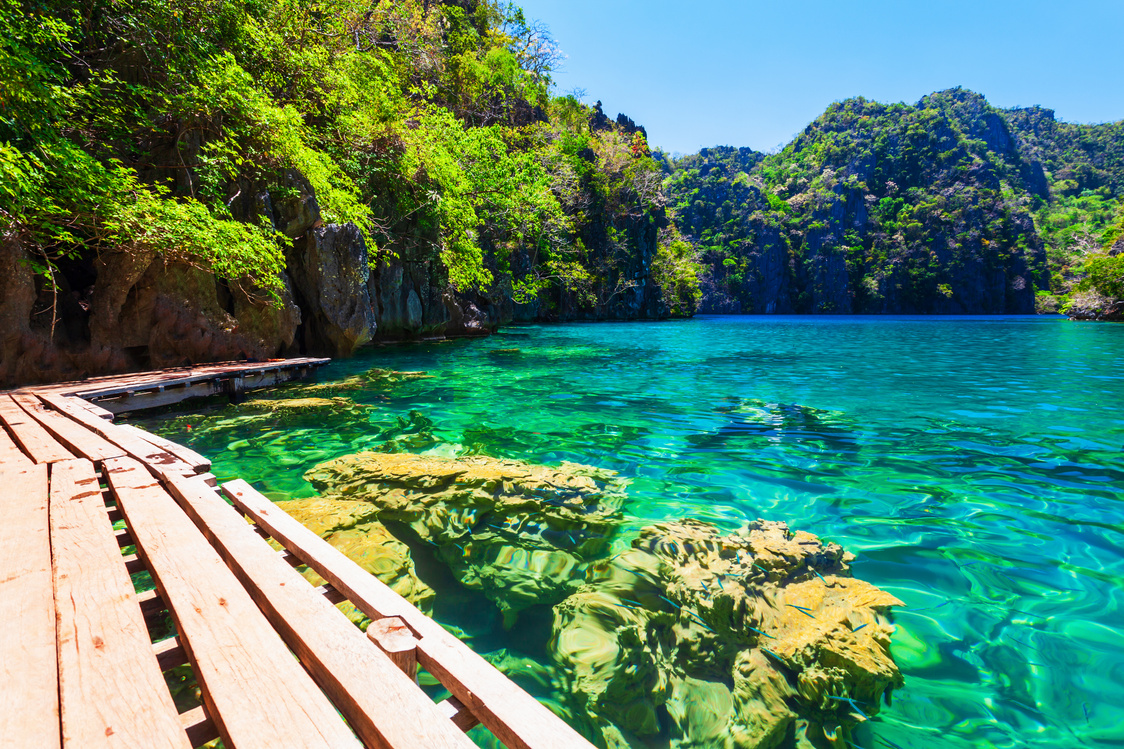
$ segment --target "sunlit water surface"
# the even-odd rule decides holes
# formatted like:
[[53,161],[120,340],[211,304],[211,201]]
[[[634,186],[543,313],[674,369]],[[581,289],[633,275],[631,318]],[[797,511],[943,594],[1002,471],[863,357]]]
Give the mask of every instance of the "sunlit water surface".
[[[612,469],[632,480],[626,511],[633,529],[655,520],[696,517],[732,530],[751,518],[777,519],[840,544],[858,556],[853,573],[897,595],[909,608],[896,610],[893,652],[907,683],[859,739],[908,747],[1101,747],[1124,745],[1124,373],[1124,325],[1072,323],[1058,318],[940,318],[706,317],[683,322],[518,327],[484,340],[379,348],[321,371],[321,382],[378,367],[435,374],[394,389],[346,394],[375,407],[368,420],[343,419],[286,430],[236,425],[204,434],[185,432],[161,416],[143,422],[208,454],[220,479],[244,477],[276,500],[315,493],[301,475],[319,462],[381,444],[376,433],[416,408],[434,421],[446,455],[469,451],[553,465],[566,460]],[[516,656],[544,660],[549,611],[506,634],[490,604],[441,576],[440,564],[415,549],[419,572],[438,589],[437,618],[462,629],[481,653],[504,646]],[[526,677],[525,687],[545,697],[549,687]]]

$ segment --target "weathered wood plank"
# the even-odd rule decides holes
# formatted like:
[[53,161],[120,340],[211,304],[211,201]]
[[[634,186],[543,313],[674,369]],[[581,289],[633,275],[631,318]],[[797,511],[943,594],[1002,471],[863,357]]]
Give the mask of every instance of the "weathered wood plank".
[[55,463],[51,469],[50,516],[58,633],[59,685],[63,746],[82,747],[139,747],[191,749],[150,643],[150,637],[105,511],[103,498],[91,461],[75,460]]
[[0,424],[0,476],[6,470],[24,470],[34,465],[32,459],[23,453],[4,427]]
[[38,422],[33,419],[7,395],[0,395],[0,419],[9,430],[24,452],[36,463],[48,463],[73,459],[75,456],[53,438]]
[[19,470],[6,465],[0,469],[4,489],[0,494],[0,588],[0,619],[6,631],[0,639],[0,684],[5,685],[0,703],[0,747],[15,749],[32,746],[55,749],[61,746],[58,697],[58,672],[55,636],[56,631],[50,546],[47,466],[31,464]]
[[171,479],[169,488],[192,519],[214,545],[285,640],[368,746],[389,747],[472,747],[472,743],[438,711],[433,702],[401,670],[315,588],[285,562],[214,490],[197,480]]
[[420,665],[434,675],[502,742],[513,749],[589,749],[593,746],[544,706],[520,688],[459,640],[375,577],[356,565],[340,552],[272,503],[243,480],[223,484],[223,491],[237,507],[339,591],[343,592],[352,603],[372,619],[399,617],[419,640],[418,655]]
[[479,722],[463,704],[456,697],[450,697],[437,704],[438,708],[459,728],[463,731],[467,731],[479,724]]
[[139,438],[175,456],[194,469],[194,473],[203,473],[209,470],[211,466],[210,460],[188,448],[130,424],[123,424],[118,426]]
[[160,487],[143,466],[130,458],[106,460],[105,468],[111,488],[153,576],[162,599],[169,605],[181,640],[200,685],[207,710],[225,743],[240,748],[359,747],[358,741],[288,648],[214,549],[172,497]]
[[172,637],[153,644],[153,650],[162,671],[167,671],[175,667],[187,664],[188,660],[186,652],[179,643],[178,637]]
[[200,746],[219,737],[217,729],[214,723],[207,714],[203,706],[199,706],[179,715],[192,747]]
[[55,395],[41,395],[42,400],[57,411],[84,427],[107,439],[119,448],[119,452],[142,462],[152,470],[180,474],[194,474],[194,469],[174,455],[126,430],[123,425],[108,422],[93,415],[73,402],[76,399]]
[[121,448],[112,444],[93,431],[65,416],[51,410],[33,395],[17,394],[11,398],[31,417],[46,429],[56,440],[78,456],[97,462],[112,457],[119,457],[125,454]]

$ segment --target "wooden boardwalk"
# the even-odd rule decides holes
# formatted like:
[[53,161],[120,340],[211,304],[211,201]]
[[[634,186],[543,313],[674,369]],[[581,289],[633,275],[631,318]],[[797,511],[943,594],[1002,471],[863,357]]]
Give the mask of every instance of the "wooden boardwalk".
[[[508,748],[591,748],[591,744],[442,627],[239,479],[218,488],[204,456],[136,428],[112,423],[113,412],[166,404],[199,394],[234,393],[304,375],[326,361],[301,359],[261,364],[230,364],[111,378],[0,393],[0,620],[6,629],[0,645],[0,748],[121,747],[153,749],[198,747],[219,738],[228,749],[322,747],[472,747],[464,732],[481,723]],[[178,709],[168,687],[170,671],[179,679],[188,667],[199,685],[199,704]],[[453,695],[437,705],[417,686],[417,669],[426,670]],[[347,599],[374,621],[364,634],[334,604]],[[311,567],[329,583],[315,588],[296,568]]]

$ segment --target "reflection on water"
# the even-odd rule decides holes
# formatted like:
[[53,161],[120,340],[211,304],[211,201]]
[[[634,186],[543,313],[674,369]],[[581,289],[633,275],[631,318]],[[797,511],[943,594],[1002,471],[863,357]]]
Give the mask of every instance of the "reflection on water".
[[[209,455],[220,478],[245,477],[275,499],[313,496],[303,472],[327,460],[364,450],[456,456],[474,454],[554,465],[569,461],[614,471],[629,480],[619,552],[644,525],[691,516],[730,531],[753,519],[781,520],[855,552],[854,573],[907,603],[894,611],[893,654],[905,676],[905,689],[853,738],[858,746],[995,747],[1120,746],[1124,721],[1124,560],[1124,327],[1030,318],[705,318],[685,322],[527,327],[487,340],[381,349],[328,367],[321,380],[344,383],[322,397],[347,397],[360,405],[323,410],[222,408],[208,413],[149,420],[147,424]],[[549,611],[527,610],[514,630],[504,633],[500,614],[465,605],[465,590],[435,578],[437,617],[462,628],[478,650],[503,652],[495,657],[535,694],[550,697]],[[357,376],[373,367],[429,373],[430,378],[364,381]],[[431,551],[411,548],[423,577],[443,574]]]

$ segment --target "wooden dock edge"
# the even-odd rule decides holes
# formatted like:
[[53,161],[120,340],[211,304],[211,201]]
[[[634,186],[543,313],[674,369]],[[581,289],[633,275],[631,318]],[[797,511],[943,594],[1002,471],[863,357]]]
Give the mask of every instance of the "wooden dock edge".
[[[172,538],[187,540],[184,522],[201,536],[186,547],[202,555],[204,548],[232,575],[216,612],[223,614],[233,599],[244,594],[262,625],[277,633],[308,674],[366,747],[471,747],[463,733],[481,724],[509,749],[592,749],[592,744],[451,633],[239,479],[216,489],[208,460],[189,449],[132,426],[112,423],[116,413],[166,405],[199,395],[234,394],[303,377],[329,360],[302,359],[267,363],[235,363],[126,376],[0,393],[0,472],[7,488],[9,479],[42,474],[44,506],[49,492],[61,502],[82,493],[68,488],[64,478],[82,461],[99,469],[118,505],[105,508],[107,522],[127,522],[121,531],[106,525],[98,548],[105,559],[114,545],[122,550],[118,569],[106,581],[150,571],[157,590],[113,597],[133,629],[172,614],[182,634],[154,643],[139,656],[162,671],[190,664],[203,691],[203,704],[176,716],[176,724],[160,723],[162,735],[195,747],[219,737],[241,746],[268,726],[292,733],[292,742],[274,733],[284,746],[304,745],[311,734],[335,730],[326,712],[318,729],[299,729],[282,715],[275,726],[253,712],[231,710],[243,700],[229,688],[217,702],[213,689],[223,690],[210,652],[221,640],[180,617],[197,617],[198,593],[184,595],[197,567],[167,556],[162,545]],[[37,746],[67,744],[67,704],[82,706],[90,699],[82,692],[60,708],[57,689],[44,687],[56,700],[19,716],[0,705],[0,725],[20,736],[43,731],[46,710],[61,736],[43,735]],[[435,705],[415,683],[419,667],[437,679],[452,696]],[[61,673],[63,661],[41,657],[11,661],[28,674]],[[365,636],[334,606],[346,599],[374,621]],[[316,588],[292,568],[304,564],[329,582]],[[108,746],[118,746],[131,732],[102,732]],[[26,584],[44,585],[41,575],[26,579],[22,604],[35,599]],[[66,657],[71,675],[95,666]],[[78,530],[70,530],[71,546],[86,555]],[[0,611],[8,610],[10,588],[0,586]],[[0,506],[8,504],[27,502],[6,489]],[[58,622],[44,632],[52,641],[63,634]],[[115,473],[128,466],[134,477],[122,483]],[[46,590],[59,596],[60,579],[48,580]],[[17,562],[0,552],[1,572]],[[179,530],[172,537],[157,529],[178,523]],[[96,593],[92,591],[86,610],[97,611]],[[179,507],[183,521],[159,507]],[[131,711],[118,695],[119,716]],[[327,744],[347,745],[342,733]],[[56,464],[63,484],[53,485]],[[268,547],[267,539],[282,547],[280,553]],[[68,569],[84,570],[71,559]],[[89,723],[94,736],[99,717]],[[117,667],[104,660],[98,668]]]

